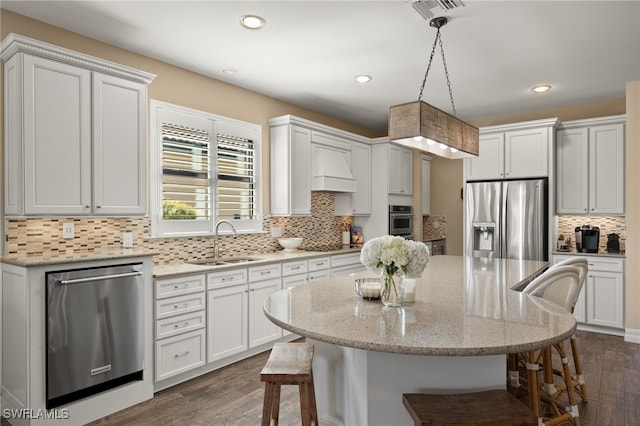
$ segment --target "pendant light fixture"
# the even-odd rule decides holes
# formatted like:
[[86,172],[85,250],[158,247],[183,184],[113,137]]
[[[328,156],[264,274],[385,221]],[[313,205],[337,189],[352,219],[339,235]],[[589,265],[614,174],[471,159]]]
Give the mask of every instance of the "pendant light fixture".
[[[452,159],[478,156],[479,148],[479,133],[478,128],[460,120],[455,116],[456,112],[440,32],[440,28],[448,23],[447,17],[438,17],[430,20],[430,26],[438,29],[417,101],[391,106],[389,112],[388,138],[392,141],[413,148],[419,149],[436,155]],[[439,43],[449,91],[453,115],[445,112],[427,103],[422,100],[425,83],[432,63],[436,47]]]

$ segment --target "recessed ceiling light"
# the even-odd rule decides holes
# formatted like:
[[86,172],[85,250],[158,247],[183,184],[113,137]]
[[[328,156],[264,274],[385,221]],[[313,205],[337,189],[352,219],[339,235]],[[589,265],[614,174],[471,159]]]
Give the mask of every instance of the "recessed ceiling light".
[[249,29],[258,29],[264,26],[266,21],[262,17],[255,15],[243,15],[240,20],[241,25]]
[[237,73],[237,70],[233,68],[226,68],[222,70],[222,73],[229,75],[233,75],[233,74]]
[[372,77],[368,75],[358,75],[355,77],[355,81],[359,83],[369,83],[371,80],[372,82]]
[[544,84],[546,85],[540,85],[534,86],[531,90],[532,92],[537,93],[543,93],[547,92],[551,90],[551,87],[552,86]]

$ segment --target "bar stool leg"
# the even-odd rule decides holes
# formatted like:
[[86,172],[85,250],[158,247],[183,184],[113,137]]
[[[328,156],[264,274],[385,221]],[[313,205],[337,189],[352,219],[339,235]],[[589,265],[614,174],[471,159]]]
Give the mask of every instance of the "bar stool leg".
[[265,392],[264,397],[262,417],[261,426],[269,426],[271,419],[271,415],[273,404],[274,383],[270,382],[265,382]]
[[587,393],[583,370],[577,344],[577,340],[574,335],[570,339],[571,350],[573,358],[575,371],[579,389],[578,394],[584,403],[588,402],[588,398]]
[[555,345],[555,346],[561,358],[563,368],[563,372],[565,383],[567,390],[567,394],[569,401],[570,407],[570,411],[573,418],[573,422],[576,426],[580,426],[579,410],[578,409],[575,397],[574,388],[572,384],[571,374],[568,361],[564,347],[564,343],[562,342]]
[[311,419],[313,425],[318,426],[318,418],[316,401],[315,392],[315,388],[313,376],[313,371],[311,374],[310,383],[308,384],[309,388],[310,401]]
[[535,352],[531,351],[526,354],[526,360],[527,376],[529,396],[529,406],[538,418],[540,423],[542,419],[538,386],[538,375],[539,365],[537,364]]
[[281,383],[274,383],[274,393],[272,410],[271,419],[271,426],[277,426],[279,422],[280,395],[281,395]]

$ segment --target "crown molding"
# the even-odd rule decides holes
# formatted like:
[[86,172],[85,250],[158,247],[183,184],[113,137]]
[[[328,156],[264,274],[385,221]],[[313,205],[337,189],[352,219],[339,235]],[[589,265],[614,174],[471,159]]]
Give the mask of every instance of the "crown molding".
[[5,62],[16,54],[21,53],[25,53],[69,64],[75,66],[145,84],[150,84],[156,75],[95,57],[43,42],[13,33],[10,33],[2,42],[0,46],[0,58]]

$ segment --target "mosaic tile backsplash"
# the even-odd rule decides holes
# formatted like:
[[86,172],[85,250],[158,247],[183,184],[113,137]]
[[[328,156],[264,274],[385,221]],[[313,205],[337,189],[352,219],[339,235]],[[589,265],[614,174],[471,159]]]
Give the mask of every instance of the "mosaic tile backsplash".
[[431,241],[446,238],[446,229],[447,231],[446,217],[441,215],[430,215],[428,216],[423,216],[423,241]]
[[[122,248],[122,237],[124,232],[134,232],[134,248],[158,253],[154,257],[154,264],[166,264],[203,259],[213,257],[213,236],[174,238],[150,238],[150,217],[101,218],[96,216],[87,218],[31,218],[9,219],[5,220],[6,239],[4,255],[36,256],[41,255],[50,256],[61,255],[69,253],[98,252]],[[312,192],[311,215],[303,217],[268,217],[263,220],[264,233],[239,235],[236,239],[230,236],[220,236],[220,249],[225,251],[223,256],[273,252],[281,250],[276,238],[271,237],[270,230],[272,226],[281,226],[283,230],[282,237],[305,237],[301,249],[324,245],[341,245],[341,230],[348,229],[353,223],[353,217],[334,216],[334,198],[332,193]],[[62,239],[62,227],[64,222],[74,222],[75,239]]]
[[561,235],[572,238],[571,249],[575,251],[575,228],[587,224],[593,227],[597,226],[600,230],[599,251],[606,252],[607,234],[615,233],[620,236],[620,249],[624,251],[626,236],[626,228],[625,217],[617,216],[558,216],[558,231],[557,236]]

